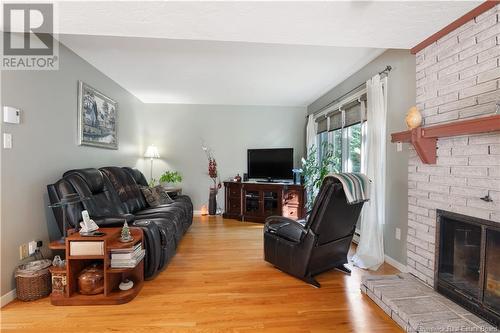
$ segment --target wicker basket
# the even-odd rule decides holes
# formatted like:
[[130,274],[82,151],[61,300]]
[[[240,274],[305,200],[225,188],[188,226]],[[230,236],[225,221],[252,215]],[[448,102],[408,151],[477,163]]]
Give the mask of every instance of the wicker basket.
[[24,301],[30,301],[42,298],[48,296],[51,291],[51,275],[48,268],[51,266],[51,260],[46,259],[31,262],[18,266],[15,273],[16,287],[17,299]]

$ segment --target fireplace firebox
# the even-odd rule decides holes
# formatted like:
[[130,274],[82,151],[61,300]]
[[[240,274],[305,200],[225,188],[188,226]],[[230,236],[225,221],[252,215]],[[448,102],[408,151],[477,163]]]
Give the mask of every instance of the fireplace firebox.
[[437,210],[437,218],[435,288],[437,291],[477,314],[498,327],[500,323],[500,224],[490,221],[445,211]]

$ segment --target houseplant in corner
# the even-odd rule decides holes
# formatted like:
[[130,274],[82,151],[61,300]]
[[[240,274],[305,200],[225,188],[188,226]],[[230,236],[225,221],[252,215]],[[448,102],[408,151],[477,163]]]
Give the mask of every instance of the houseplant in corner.
[[206,146],[201,146],[206,155],[208,160],[208,174],[210,178],[211,178],[213,182],[213,186],[210,187],[209,198],[209,205],[208,209],[209,215],[217,215],[217,195],[219,190],[222,186],[220,180],[217,167],[217,163],[214,156],[212,150]]
[[321,146],[321,151],[322,159],[319,158],[319,153],[315,145],[312,146],[308,152],[307,159],[302,158],[303,172],[307,196],[306,205],[306,210],[310,211],[321,186],[323,180],[330,172],[340,172],[340,166],[341,164],[340,157],[335,154],[335,148],[333,144],[324,141]]
[[159,180],[162,185],[167,188],[169,187],[173,187],[176,183],[180,183],[182,181],[182,177],[180,173],[177,171],[172,171],[166,170],[161,176]]

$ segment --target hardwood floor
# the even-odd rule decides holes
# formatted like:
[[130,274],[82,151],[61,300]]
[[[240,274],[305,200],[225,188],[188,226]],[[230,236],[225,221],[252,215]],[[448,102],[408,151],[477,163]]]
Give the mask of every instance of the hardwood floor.
[[361,274],[391,274],[398,271],[385,263],[377,273],[371,273],[354,268],[351,277],[334,270],[316,277],[323,286],[318,290],[274,268],[263,260],[262,250],[263,246],[262,225],[219,218],[197,217],[182,241],[172,262],[156,279],[147,282],[138,297],[128,304],[113,306],[92,306],[58,307],[50,305],[49,298],[27,303],[15,301],[1,309],[1,332],[193,332],[403,332],[388,316],[367,297],[361,294],[359,287]]

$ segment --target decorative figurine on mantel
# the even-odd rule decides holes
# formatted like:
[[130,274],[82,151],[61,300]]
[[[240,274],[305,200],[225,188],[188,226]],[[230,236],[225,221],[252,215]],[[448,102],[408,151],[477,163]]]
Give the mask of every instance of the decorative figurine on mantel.
[[422,123],[422,115],[416,106],[412,106],[408,111],[406,118],[406,123],[409,130],[419,127]]
[[133,240],[133,238],[131,235],[130,229],[128,225],[127,221],[125,221],[121,231],[121,234],[120,241],[125,243]]

